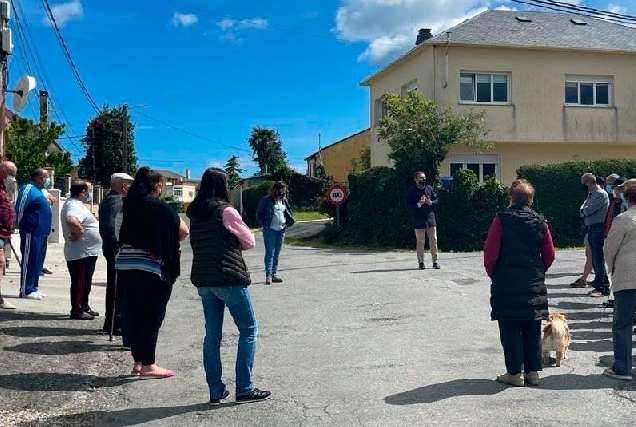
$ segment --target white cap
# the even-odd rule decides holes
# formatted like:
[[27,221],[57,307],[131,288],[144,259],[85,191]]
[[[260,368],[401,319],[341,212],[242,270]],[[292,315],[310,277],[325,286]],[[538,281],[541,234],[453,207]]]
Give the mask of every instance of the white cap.
[[134,181],[133,177],[126,173],[115,173],[111,175],[111,179],[110,180],[111,182],[130,181]]

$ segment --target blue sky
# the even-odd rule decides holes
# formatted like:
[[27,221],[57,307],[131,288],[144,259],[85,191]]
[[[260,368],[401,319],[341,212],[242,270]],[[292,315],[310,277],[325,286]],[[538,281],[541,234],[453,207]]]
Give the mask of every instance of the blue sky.
[[[323,147],[369,126],[369,91],[358,83],[413,45],[418,28],[429,27],[436,34],[488,8],[524,9],[524,5],[513,1],[453,0],[322,0],[314,2],[291,0],[262,1],[248,0],[108,0],[49,0],[73,59],[88,90],[98,104],[119,105],[127,103],[136,126],[135,143],[140,165],[184,173],[187,167],[197,179],[208,166],[221,166],[236,153],[247,177],[256,172],[247,141],[252,126],[265,126],[279,130],[290,165],[304,173],[304,158],[318,149],[319,132]],[[95,113],[76,82],[45,14],[41,0],[13,0],[26,35],[24,40],[18,37],[16,16],[12,21],[14,52],[10,60],[10,87],[31,68],[40,89],[47,88],[52,96],[53,119],[67,124],[67,137],[59,141],[77,159],[85,154],[78,139]],[[568,2],[621,13],[636,14],[636,8],[630,0],[579,1]],[[37,118],[37,100],[34,95],[21,115]],[[204,138],[198,138],[163,125],[148,116]]]

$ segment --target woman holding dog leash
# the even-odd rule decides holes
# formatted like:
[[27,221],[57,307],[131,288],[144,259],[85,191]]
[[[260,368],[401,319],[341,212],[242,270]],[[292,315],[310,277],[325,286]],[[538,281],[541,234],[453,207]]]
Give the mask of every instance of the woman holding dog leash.
[[613,339],[614,363],[612,367],[604,370],[603,374],[616,379],[631,380],[634,373],[632,369],[632,331],[634,315],[636,308],[636,265],[634,261],[636,254],[636,179],[630,179],[620,186],[619,189],[628,205],[628,210],[614,218],[608,235],[604,243],[604,254],[612,280],[612,288],[614,295],[614,306],[612,330]]
[[530,208],[533,202],[535,191],[532,185],[524,179],[515,180],[509,189],[510,206],[493,220],[488,233],[484,249],[484,265],[491,280],[491,318],[498,321],[507,372],[495,378],[499,382],[515,386],[539,385],[539,376],[538,371],[542,371],[541,348],[541,320],[548,320],[548,308],[547,289],[545,283],[545,273],[554,261],[555,252],[550,231],[546,222],[541,216]]

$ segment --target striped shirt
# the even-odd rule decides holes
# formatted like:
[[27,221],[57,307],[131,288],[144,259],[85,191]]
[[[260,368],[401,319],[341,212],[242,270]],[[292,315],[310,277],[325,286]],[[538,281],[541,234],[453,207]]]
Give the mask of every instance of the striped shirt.
[[162,279],[164,279],[163,268],[163,261],[146,251],[135,248],[129,245],[123,245],[116,258],[115,265],[115,270],[139,270],[158,275]]

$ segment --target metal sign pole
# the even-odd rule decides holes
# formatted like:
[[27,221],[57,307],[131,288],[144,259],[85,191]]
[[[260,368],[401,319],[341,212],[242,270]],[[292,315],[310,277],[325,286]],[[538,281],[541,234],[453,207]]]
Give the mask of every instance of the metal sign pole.
[[337,204],[336,207],[336,219],[337,227],[340,228],[340,204]]

